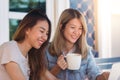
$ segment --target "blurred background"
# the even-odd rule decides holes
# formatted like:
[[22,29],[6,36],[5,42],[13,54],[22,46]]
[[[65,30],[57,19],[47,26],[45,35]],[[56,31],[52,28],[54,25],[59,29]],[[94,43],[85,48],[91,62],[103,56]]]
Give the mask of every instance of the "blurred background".
[[19,23],[26,14],[32,9],[40,8],[41,9],[47,14],[50,19],[52,23],[52,29],[51,42],[56,28],[56,26],[57,22],[60,15],[63,10],[67,8],[73,8],[78,10],[82,12],[84,15],[86,19],[88,29],[87,36],[87,41],[89,45],[93,48],[93,53],[95,57],[116,57],[120,56],[120,30],[120,8],[120,1],[118,0],[0,0],[0,46],[3,42],[10,41],[12,38],[12,36],[17,28]]

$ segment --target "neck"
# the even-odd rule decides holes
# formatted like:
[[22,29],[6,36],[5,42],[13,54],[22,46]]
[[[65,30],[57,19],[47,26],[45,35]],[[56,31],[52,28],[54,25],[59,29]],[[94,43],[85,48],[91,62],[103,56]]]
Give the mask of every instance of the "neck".
[[72,48],[73,50],[74,44],[66,44],[66,46],[65,51],[68,53]]
[[20,43],[18,41],[18,46],[23,55],[23,56],[27,57],[27,55],[28,51],[32,48],[31,47],[28,43],[29,42],[24,41]]

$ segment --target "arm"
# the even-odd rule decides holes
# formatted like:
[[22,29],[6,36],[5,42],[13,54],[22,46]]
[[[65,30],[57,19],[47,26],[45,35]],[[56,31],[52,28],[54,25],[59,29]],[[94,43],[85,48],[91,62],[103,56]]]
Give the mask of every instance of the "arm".
[[45,75],[41,77],[41,80],[59,80],[47,70],[46,69]]
[[25,80],[25,78],[20,68],[17,63],[10,61],[12,62],[10,62],[6,64],[4,64],[6,70],[11,79],[12,80]]
[[96,79],[97,80],[108,80],[110,72],[103,72],[102,74],[97,76]]
[[56,76],[61,70],[61,68],[56,64],[50,71],[52,74]]
[[50,71],[52,74],[56,76],[61,70],[61,69],[64,70],[67,68],[67,64],[65,60],[63,55],[62,55],[58,57],[57,63]]

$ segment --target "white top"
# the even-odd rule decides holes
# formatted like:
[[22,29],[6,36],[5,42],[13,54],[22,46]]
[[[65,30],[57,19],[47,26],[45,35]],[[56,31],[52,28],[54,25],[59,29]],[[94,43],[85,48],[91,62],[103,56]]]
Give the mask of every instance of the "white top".
[[4,65],[2,64],[10,63],[8,62],[12,61],[16,63],[20,66],[21,70],[23,73],[26,79],[27,80],[29,80],[29,70],[28,63],[28,59],[23,56],[19,48],[18,47],[17,43],[15,43],[17,42],[13,40],[9,42],[7,42],[5,43],[0,46],[0,80],[11,80],[5,69]]

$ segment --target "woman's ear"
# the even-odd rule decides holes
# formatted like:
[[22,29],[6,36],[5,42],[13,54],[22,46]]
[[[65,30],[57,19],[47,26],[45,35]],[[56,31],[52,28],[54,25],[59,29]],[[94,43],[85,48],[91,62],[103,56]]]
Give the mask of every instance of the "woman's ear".
[[28,29],[24,32],[28,35],[30,33],[30,29]]

